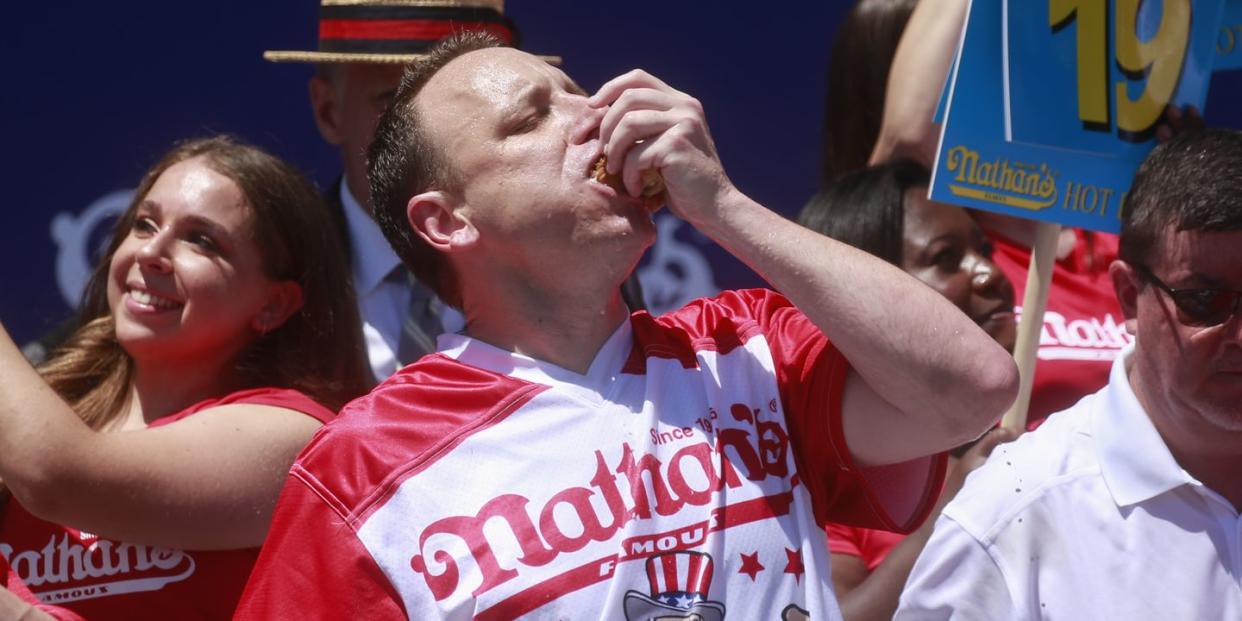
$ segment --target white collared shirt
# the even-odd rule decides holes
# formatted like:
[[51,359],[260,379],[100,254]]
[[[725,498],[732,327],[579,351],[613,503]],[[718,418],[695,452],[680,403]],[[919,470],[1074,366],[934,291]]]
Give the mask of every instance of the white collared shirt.
[[[351,241],[351,269],[371,368],[377,379],[383,380],[392,374],[401,366],[396,355],[400,339],[402,323],[409,305],[410,291],[408,286],[384,279],[401,263],[377,224],[353,197],[346,181],[343,177],[340,184],[340,197]],[[455,332],[462,328],[464,321],[459,313],[450,307],[445,306],[437,299],[442,323],[446,332]]]
[[1124,364],[1135,348],[1129,344],[1113,364],[1108,385],[1011,444],[998,447],[985,466],[971,474],[962,490],[943,512],[906,585],[896,618],[903,621],[929,619],[1242,620],[1242,519],[1230,503],[1180,468],[1133,393]]

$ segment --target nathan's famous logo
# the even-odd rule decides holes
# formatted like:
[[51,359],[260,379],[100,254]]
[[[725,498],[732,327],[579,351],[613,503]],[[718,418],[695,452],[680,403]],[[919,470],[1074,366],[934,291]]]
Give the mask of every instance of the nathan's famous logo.
[[998,158],[990,162],[980,162],[979,152],[960,145],[949,150],[946,160],[947,169],[955,174],[949,186],[953,195],[1030,210],[1042,210],[1057,202],[1056,172],[1051,170],[1047,164],[1034,165]]
[[[42,549],[15,551],[11,545],[0,543],[0,552],[23,582],[45,603],[62,603],[128,593],[159,590],[167,584],[184,580],[195,572],[195,561],[190,555],[178,550],[98,539],[86,545],[67,534],[52,536]],[[83,539],[92,538],[84,533]]]
[[[630,521],[677,514],[686,506],[709,506],[718,490],[742,487],[744,479],[757,482],[773,478],[784,481],[792,474],[788,434],[778,422],[760,419],[762,410],[735,403],[730,409],[731,418],[742,427],[717,426],[714,442],[687,443],[664,461],[651,454],[637,454],[627,442],[622,445],[619,458],[611,465],[602,451],[595,451],[594,472],[586,485],[555,491],[534,515],[528,510],[531,500],[518,494],[501,494],[483,503],[477,514],[441,518],[427,526],[418,539],[419,552],[411,558],[411,567],[422,575],[435,598],[442,601],[456,591],[464,571],[458,566],[466,557],[455,557],[453,551],[467,550],[483,581],[472,593],[475,597],[519,576],[521,566],[546,566],[561,554],[578,551],[591,542],[607,542]],[[713,525],[706,524],[662,537],[637,537],[627,541],[630,548],[622,551],[623,561],[701,544]],[[516,542],[520,549],[517,569],[502,568],[492,542]],[[616,562],[604,562],[604,571],[610,571]]]

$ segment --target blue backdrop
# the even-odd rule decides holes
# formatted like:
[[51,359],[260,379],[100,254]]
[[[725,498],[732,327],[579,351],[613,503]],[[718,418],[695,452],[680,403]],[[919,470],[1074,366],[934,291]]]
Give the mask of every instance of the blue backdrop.
[[[294,162],[324,186],[338,174],[337,155],[317,136],[305,92],[310,66],[266,63],[260,56],[264,49],[314,49],[318,3],[311,0],[105,3],[80,1],[11,5],[3,51],[7,60],[4,129],[7,141],[8,203],[3,212],[0,317],[18,342],[32,338],[67,315],[82,268],[107,232],[95,219],[101,199],[121,200],[112,192],[133,188],[142,172],[176,139],[218,131],[234,132]],[[832,37],[848,3],[807,1],[761,11],[759,3],[638,0],[603,5],[573,0],[509,0],[505,10],[519,25],[526,51],[564,56],[564,68],[587,90],[630,68],[642,67],[701,99],[727,170],[740,189],[774,209],[792,215],[817,186],[825,69]],[[675,232],[682,244],[703,251],[716,286],[731,287],[757,285],[759,280],[691,230]],[[1214,86],[1208,105],[1209,123],[1242,127],[1237,75],[1227,84]],[[673,271],[693,269],[694,263],[672,261]]]

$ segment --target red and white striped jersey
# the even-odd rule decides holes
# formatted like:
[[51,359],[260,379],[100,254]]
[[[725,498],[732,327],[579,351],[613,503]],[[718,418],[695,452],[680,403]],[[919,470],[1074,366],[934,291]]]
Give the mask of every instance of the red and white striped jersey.
[[606,342],[584,376],[456,334],[441,337],[441,351],[401,370],[322,429],[296,462],[275,514],[272,530],[239,608],[238,618],[291,619],[304,617],[449,619],[644,619],[697,614],[704,619],[840,618],[831,585],[822,524],[826,519],[909,531],[929,512],[944,473],[942,457],[862,471],[853,464],[842,436],[840,400],[848,363],[806,317],[777,293],[754,290],[721,294],[658,318],[637,312]]

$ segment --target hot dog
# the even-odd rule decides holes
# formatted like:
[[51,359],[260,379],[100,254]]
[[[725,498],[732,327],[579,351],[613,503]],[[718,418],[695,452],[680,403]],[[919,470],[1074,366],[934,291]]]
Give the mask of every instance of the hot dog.
[[[657,170],[648,169],[641,172],[642,189],[641,196],[645,207],[651,211],[663,204],[665,187],[663,178]],[[591,178],[598,182],[606,184],[621,192],[625,191],[623,183],[620,176],[607,173],[606,168],[606,157],[600,156],[592,170]]]

